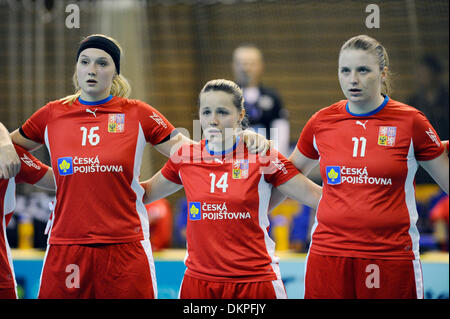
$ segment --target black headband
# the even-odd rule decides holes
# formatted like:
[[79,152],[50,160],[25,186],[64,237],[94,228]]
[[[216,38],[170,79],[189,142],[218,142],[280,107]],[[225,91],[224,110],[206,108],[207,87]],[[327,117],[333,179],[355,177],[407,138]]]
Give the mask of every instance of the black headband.
[[113,60],[118,74],[120,74],[120,50],[116,44],[110,40],[104,37],[100,36],[90,36],[81,43],[77,53],[77,62],[79,57],[79,56],[82,51],[88,48],[95,48],[100,49],[106,52],[110,55]]

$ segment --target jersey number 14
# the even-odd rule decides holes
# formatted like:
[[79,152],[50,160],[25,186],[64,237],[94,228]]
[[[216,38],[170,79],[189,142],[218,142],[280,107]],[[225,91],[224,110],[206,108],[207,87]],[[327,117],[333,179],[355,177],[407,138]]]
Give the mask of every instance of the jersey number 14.
[[228,173],[224,173],[220,178],[216,184],[216,174],[212,173],[208,174],[211,178],[211,185],[210,192],[213,193],[215,192],[215,188],[222,189],[222,192],[225,193],[227,188],[228,188],[227,177],[228,177]]

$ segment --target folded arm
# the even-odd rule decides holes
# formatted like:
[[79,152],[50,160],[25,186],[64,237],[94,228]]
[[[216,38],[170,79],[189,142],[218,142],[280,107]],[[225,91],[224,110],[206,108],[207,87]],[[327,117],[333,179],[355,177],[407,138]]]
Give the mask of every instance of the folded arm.
[[441,188],[445,192],[448,194],[449,186],[449,160],[447,151],[442,154],[433,160],[427,161],[419,161],[419,163],[430,175],[434,180]]
[[167,179],[162,175],[161,170],[153,176],[153,177],[146,181],[140,183],[143,188],[145,189],[145,193],[143,198],[144,204],[147,204],[157,200],[168,196],[174,193],[183,187],[183,185],[177,184],[172,182]]
[[286,182],[276,188],[286,196],[312,208],[316,210],[320,199],[322,195],[322,187],[316,184],[304,176],[304,175],[300,173],[295,176]]
[[4,125],[0,122],[0,179],[8,179],[13,177],[17,175],[20,170],[21,165],[20,160],[16,152],[10,137],[8,131]]
[[55,191],[56,189],[53,171],[52,168],[49,168],[45,175],[37,182],[34,185],[38,187],[43,189]]
[[[313,168],[317,165],[318,161],[313,159],[308,158],[299,152],[297,148],[295,148],[291,155],[288,158],[301,173],[307,176]],[[273,188],[269,204],[269,211],[273,210],[277,206],[286,199],[287,195],[282,192],[279,188]],[[321,187],[316,184],[316,186]],[[313,206],[307,205],[311,207]]]

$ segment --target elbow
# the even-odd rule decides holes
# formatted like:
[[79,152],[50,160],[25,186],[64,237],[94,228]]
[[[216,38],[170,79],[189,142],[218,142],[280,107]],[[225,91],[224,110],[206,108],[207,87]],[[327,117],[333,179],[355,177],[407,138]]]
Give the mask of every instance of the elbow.
[[149,204],[151,202],[149,194],[149,185],[148,181],[144,182],[140,182],[141,187],[144,189],[144,193],[142,199],[143,203],[145,204]]

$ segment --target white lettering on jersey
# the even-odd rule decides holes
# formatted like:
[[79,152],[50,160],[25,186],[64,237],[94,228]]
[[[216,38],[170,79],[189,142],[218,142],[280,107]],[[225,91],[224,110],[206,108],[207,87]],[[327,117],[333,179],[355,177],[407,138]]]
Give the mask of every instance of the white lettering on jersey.
[[82,146],[86,146],[86,140],[88,139],[90,144],[94,146],[98,144],[100,140],[100,135],[99,135],[94,132],[99,130],[99,128],[100,127],[96,126],[91,128],[90,127],[89,134],[87,134],[88,129],[85,127],[80,127],[80,129],[82,132],[82,140],[81,144]]
[[209,213],[202,213],[202,218],[205,219],[213,220],[234,219],[250,219],[251,217],[250,213],[248,212],[213,212]]
[[221,203],[209,203],[203,202],[201,207],[202,215],[202,219],[216,220],[239,219],[250,219],[251,216],[249,212],[229,212],[227,209],[226,202]]
[[365,126],[368,121],[367,119],[363,124],[361,121],[357,120],[356,123],[356,125],[361,125],[366,131],[366,126]]
[[[359,184],[392,185],[392,179],[388,177],[375,177],[369,176],[368,172],[367,167],[362,168],[358,168],[342,166],[327,166],[327,180],[329,185],[338,185],[342,183]],[[337,170],[341,173],[339,174],[335,171]]]
[[42,169],[41,168],[40,166],[35,163],[25,154],[22,155],[24,156],[20,158],[27,166],[32,167],[38,170]]
[[283,172],[285,174],[287,174],[288,173],[286,167],[285,169],[285,165],[277,158],[276,159],[272,161],[272,162],[276,168],[277,168]]
[[119,173],[123,172],[123,168],[122,165],[101,165],[95,164],[97,165],[85,166],[74,166],[73,171],[75,173],[95,173],[102,172],[100,173],[111,172],[115,172]]
[[225,193],[228,187],[229,186],[227,181],[228,173],[224,173],[221,177],[217,183],[217,184],[215,183],[216,179],[216,175],[214,173],[210,173],[211,181],[211,185],[210,192],[213,193],[215,192],[215,187],[222,189],[222,192]]
[[163,121],[159,115],[154,112],[153,111],[153,115],[148,117],[152,118],[158,125],[164,126],[162,127],[167,128],[167,124]]
[[346,182],[352,184],[365,184],[388,185],[392,185],[392,181],[391,178],[375,177],[370,177],[367,170],[367,167],[362,168],[358,168],[348,167],[343,166],[341,169],[342,183]]
[[122,165],[105,165],[100,163],[98,156],[94,157],[81,157],[76,156],[72,157],[66,157],[58,159],[58,168],[60,175],[64,176],[67,175],[71,175],[77,173],[96,173],[100,172],[102,173],[109,172],[113,172],[121,173],[124,171]]
[[202,206],[202,211],[227,211],[226,203],[225,202],[222,204],[211,204],[204,202]]
[[425,131],[432,141],[438,146],[440,146],[440,145],[439,141],[431,128],[430,127],[428,131]]
[[354,184],[366,184],[385,185],[392,185],[392,183],[391,178],[382,178],[363,176],[342,176],[342,183],[347,182],[345,183]]
[[364,137],[360,137],[359,139],[356,137],[352,137],[352,140],[354,144],[353,153],[353,157],[357,157],[357,154],[359,145],[359,141],[361,141],[361,146],[360,157],[364,157],[365,155],[365,151],[367,139]]
[[97,109],[93,110],[93,111],[89,109],[86,109],[86,112],[90,113],[94,115],[94,117],[96,117],[96,113],[94,113],[98,110]]
[[74,173],[78,173],[109,172],[123,172],[123,168],[122,165],[101,165],[98,156],[94,157],[79,157],[75,156],[73,159],[73,169]]

